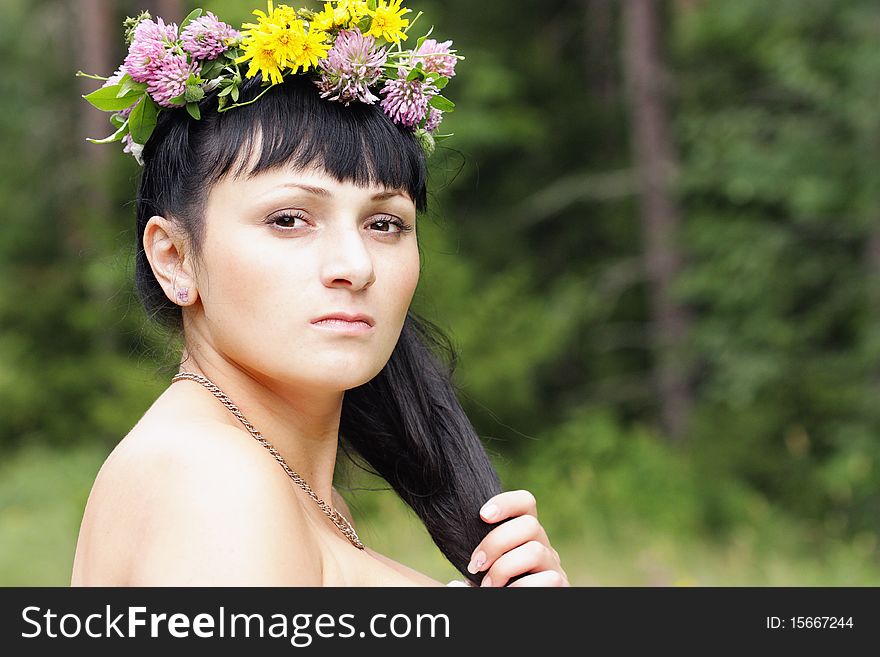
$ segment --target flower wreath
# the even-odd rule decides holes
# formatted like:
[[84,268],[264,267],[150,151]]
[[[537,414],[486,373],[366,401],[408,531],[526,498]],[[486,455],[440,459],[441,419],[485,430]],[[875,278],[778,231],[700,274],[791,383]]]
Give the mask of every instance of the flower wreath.
[[[408,51],[402,47],[421,12],[411,21],[403,16],[412,11],[400,5],[403,0],[336,0],[325,2],[322,12],[294,8],[268,0],[268,11],[254,10],[258,23],[244,23],[240,32],[210,13],[197,8],[178,26],[158,18],[154,21],[147,11],[124,21],[125,39],[129,48],[123,64],[109,78],[80,72],[76,75],[104,81],[103,87],[83,97],[98,109],[110,112],[115,133],[103,139],[87,139],[98,144],[122,141],[126,151],[142,165],[142,150],[156,125],[158,114],[166,109],[185,108],[194,120],[201,119],[199,102],[216,89],[220,113],[255,102],[273,86],[282,83],[286,75],[311,74],[322,98],[343,103],[377,103],[393,122],[412,130],[429,156],[434,150],[436,141],[451,136],[435,134],[445,114],[456,106],[440,93],[455,74],[455,66],[461,57],[451,48],[452,42],[429,39],[433,27]],[[240,88],[245,78],[254,78],[260,72],[265,89],[251,101],[239,102]],[[240,64],[249,64],[243,76]]]

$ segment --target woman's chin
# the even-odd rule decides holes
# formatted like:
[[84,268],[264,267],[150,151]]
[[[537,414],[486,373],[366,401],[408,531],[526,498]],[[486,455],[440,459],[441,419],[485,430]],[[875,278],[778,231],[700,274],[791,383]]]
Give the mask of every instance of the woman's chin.
[[314,372],[313,377],[303,376],[301,369],[297,377],[297,383],[301,385],[305,383],[307,389],[313,392],[321,390],[329,392],[341,392],[361,386],[369,382],[382,370],[373,366],[334,363],[328,363],[326,367]]

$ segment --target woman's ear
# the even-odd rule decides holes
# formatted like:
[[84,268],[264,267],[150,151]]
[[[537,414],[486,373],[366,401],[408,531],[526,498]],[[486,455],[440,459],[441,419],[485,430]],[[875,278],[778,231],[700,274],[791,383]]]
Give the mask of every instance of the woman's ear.
[[181,306],[189,306],[196,302],[198,293],[192,266],[192,254],[188,252],[188,245],[181,232],[172,221],[160,216],[152,216],[144,228],[143,247],[155,277],[163,289],[167,297],[174,303]]

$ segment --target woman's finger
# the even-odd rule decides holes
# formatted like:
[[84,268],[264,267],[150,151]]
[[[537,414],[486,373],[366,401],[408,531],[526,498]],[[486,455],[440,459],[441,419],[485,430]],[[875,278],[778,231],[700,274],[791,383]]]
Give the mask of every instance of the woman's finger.
[[537,517],[537,504],[534,495],[526,490],[516,490],[503,492],[489,499],[480,510],[480,515],[485,521],[495,523],[507,518],[528,514]]
[[513,577],[525,573],[556,569],[558,566],[549,548],[545,545],[537,541],[530,541],[507,552],[499,557],[488,570],[481,583],[481,587],[502,587]]
[[562,587],[569,586],[567,579],[563,574],[556,570],[547,570],[527,575],[509,584],[508,588],[519,587]]
[[477,546],[472,554],[467,570],[472,573],[476,573],[491,566],[501,555],[521,545],[533,540],[542,543],[552,550],[549,545],[549,540],[543,527],[534,515],[522,515],[504,522],[490,531]]

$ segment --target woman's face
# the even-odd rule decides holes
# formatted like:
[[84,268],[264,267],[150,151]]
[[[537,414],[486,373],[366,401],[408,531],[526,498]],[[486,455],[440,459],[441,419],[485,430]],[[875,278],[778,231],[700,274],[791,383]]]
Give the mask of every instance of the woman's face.
[[[420,262],[415,227],[416,207],[406,192],[377,186],[363,187],[337,181],[321,169],[296,170],[284,167],[249,178],[225,178],[212,188],[205,209],[205,236],[195,277],[204,314],[196,312],[192,326],[218,355],[256,376],[268,377],[282,383],[338,391],[362,385],[377,375],[387,362],[397,342],[419,278]],[[340,313],[369,315],[373,326],[361,324],[313,323],[322,316]]]

